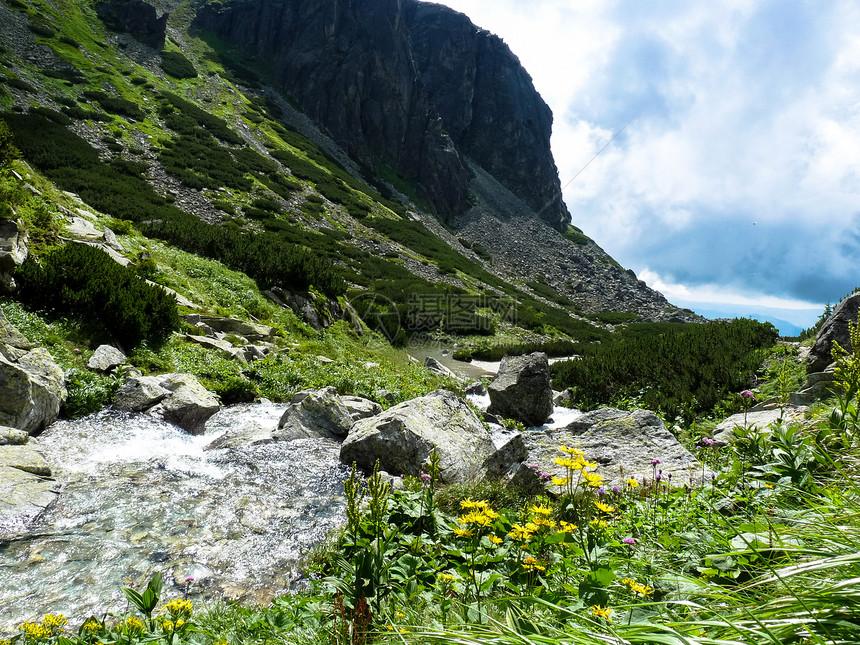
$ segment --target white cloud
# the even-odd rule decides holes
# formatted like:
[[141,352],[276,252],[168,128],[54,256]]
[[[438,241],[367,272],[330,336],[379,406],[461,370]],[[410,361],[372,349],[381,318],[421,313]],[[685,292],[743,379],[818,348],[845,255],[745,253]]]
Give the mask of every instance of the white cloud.
[[637,0],[593,1],[560,0],[447,0],[443,3],[469,15],[475,23],[499,34],[517,54],[556,116],[552,143],[563,186],[576,175],[620,128],[625,132],[567,186],[564,193],[575,222],[626,267],[650,267],[667,285],[705,285],[719,291],[751,292],[758,303],[762,293],[815,301],[835,300],[860,282],[855,266],[860,247],[860,6],[848,0],[716,0],[707,4],[667,0],[645,3]]

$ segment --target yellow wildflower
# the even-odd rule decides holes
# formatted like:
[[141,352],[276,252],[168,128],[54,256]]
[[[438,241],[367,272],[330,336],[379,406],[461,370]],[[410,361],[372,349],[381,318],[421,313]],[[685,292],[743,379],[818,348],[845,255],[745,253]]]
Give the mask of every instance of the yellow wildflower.
[[553,485],[561,487],[565,486],[569,483],[570,479],[569,477],[562,478],[554,476],[553,475],[551,480]]
[[192,602],[184,599],[174,599],[164,605],[164,609],[172,615],[174,616],[185,615],[189,616],[192,612]]
[[588,523],[597,529],[604,529],[608,527],[608,523],[604,520],[594,519]]
[[459,527],[455,527],[454,532],[455,536],[460,538],[467,537],[471,537],[474,535],[471,529],[466,529]]
[[651,594],[654,590],[649,586],[643,585],[630,578],[626,578],[622,580],[622,584],[626,585],[633,593],[643,596]]
[[498,519],[500,517],[499,513],[495,512],[492,508],[486,507],[484,510],[484,514],[492,520]]
[[448,582],[452,582],[456,581],[456,577],[453,575],[446,573],[442,572],[442,573],[437,574],[437,579]]
[[575,456],[579,456],[584,455],[584,452],[576,448],[565,446],[567,445],[562,445],[560,448],[561,451]]
[[531,530],[518,524],[514,524],[509,534],[512,539],[520,541],[526,541],[531,539],[534,534],[534,530]]
[[582,476],[586,482],[588,486],[598,488],[602,485],[603,479],[601,475],[593,472],[583,471]]
[[143,622],[138,618],[134,616],[130,616],[120,625],[127,633],[131,634],[138,633],[142,633],[144,628]]
[[596,508],[602,512],[607,514],[611,514],[615,512],[616,508],[599,501],[595,501],[594,504]]
[[397,618],[401,619],[406,617],[406,615],[402,612],[397,612],[396,615]]
[[572,533],[578,529],[577,525],[561,520],[559,524],[560,528],[560,532]]
[[90,634],[94,634],[102,630],[102,624],[98,620],[94,618],[89,618],[84,624],[82,628],[86,632]]
[[162,621],[162,628],[166,631],[173,631],[174,627],[174,622],[168,619]]
[[67,625],[68,621],[63,614],[46,614],[42,622],[42,625],[54,632],[62,631],[63,627]]
[[522,566],[528,570],[546,571],[546,567],[540,564],[538,560],[534,556],[529,556],[524,559]]
[[530,512],[539,515],[544,515],[548,516],[552,514],[552,508],[550,507],[539,504],[530,506]]
[[636,479],[632,478],[628,478],[626,481],[627,486],[631,488],[635,488],[639,486],[639,482]]
[[472,500],[469,498],[466,499],[461,501],[460,504],[461,508],[465,509],[469,509],[476,508],[477,504]]
[[495,545],[499,545],[503,543],[503,539],[502,539],[497,536],[493,534],[492,533],[489,537],[490,542],[494,544]]
[[599,605],[595,605],[590,608],[591,612],[594,617],[601,618],[611,623],[611,616],[613,612],[612,608],[606,607],[602,607]]

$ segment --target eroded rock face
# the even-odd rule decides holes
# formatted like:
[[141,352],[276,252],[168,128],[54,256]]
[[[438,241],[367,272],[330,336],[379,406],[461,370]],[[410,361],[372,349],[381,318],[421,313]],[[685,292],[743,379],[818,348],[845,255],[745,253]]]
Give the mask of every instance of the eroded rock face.
[[28,258],[28,251],[27,236],[21,223],[16,220],[0,219],[0,290],[6,293],[13,293],[16,287],[13,275],[16,270]]
[[504,357],[501,362],[497,378],[489,385],[488,390],[491,402],[488,412],[502,418],[511,418],[522,422],[528,426],[541,426],[550,416],[553,409],[553,393],[550,383],[548,356],[537,352],[529,355],[510,357]]
[[860,309],[860,292],[843,300],[836,308],[828,319],[822,326],[816,338],[815,344],[807,357],[806,369],[807,373],[823,372],[828,365],[833,361],[832,354],[833,342],[837,341],[842,348],[848,351],[852,351],[849,333],[849,322],[857,322]]
[[407,0],[368,0],[357,4],[343,0],[247,0],[242,2],[208,3],[198,11],[196,23],[271,64],[278,80],[353,158],[371,161],[378,158],[391,165],[402,178],[416,183],[419,192],[446,219],[467,209],[469,172],[463,159],[470,157],[526,201],[539,216],[560,230],[571,219],[561,199],[560,185],[549,146],[552,115],[516,58],[500,39],[474,26],[466,16],[438,5]]
[[428,461],[431,451],[436,447],[441,459],[441,480],[446,483],[466,481],[481,475],[484,463],[496,450],[488,431],[468,405],[452,393],[444,390],[438,390],[426,396],[401,403],[376,416],[356,422],[341,447],[340,460],[347,465],[354,462],[362,469],[370,471],[378,458],[382,470],[392,474],[420,475],[422,466]]
[[37,434],[57,419],[59,412],[67,397],[63,372],[46,350],[34,346],[14,328],[0,311],[0,424],[22,430],[33,435]]
[[[671,472],[673,485],[682,485],[689,481],[690,475],[700,473],[699,462],[675,438],[653,412],[644,410],[626,411],[604,408],[583,415],[565,428],[525,433],[523,438],[529,451],[528,464],[537,466],[539,470],[560,477],[565,474],[564,469],[553,461],[562,454],[558,448],[563,445],[583,450],[587,459],[598,464],[597,472],[602,475],[608,486],[615,484],[623,486],[627,477],[650,479],[661,470],[663,480],[668,481]],[[661,463],[652,465],[652,459],[659,459]]]
[[156,8],[142,0],[106,0],[96,4],[96,12],[99,17],[109,29],[120,32],[126,32],[130,34],[137,40],[159,51],[164,48],[168,13],[158,18]]

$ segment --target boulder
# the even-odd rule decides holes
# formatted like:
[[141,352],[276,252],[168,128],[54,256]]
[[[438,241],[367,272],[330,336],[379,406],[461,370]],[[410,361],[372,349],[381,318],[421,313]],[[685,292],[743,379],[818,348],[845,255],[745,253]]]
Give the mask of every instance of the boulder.
[[491,430],[491,438],[495,451],[484,461],[483,470],[486,476],[495,479],[502,478],[515,464],[519,464],[527,458],[528,454],[521,432],[499,427]]
[[110,345],[100,345],[95,351],[87,363],[87,368],[103,372],[108,372],[117,367],[126,363],[127,359],[126,355],[120,350]]
[[425,360],[424,365],[428,370],[439,375],[451,378],[456,378],[454,373],[435,358],[428,356]]
[[169,394],[153,407],[148,410],[148,414],[159,417],[166,421],[183,429],[191,434],[202,434],[205,428],[205,422],[220,409],[220,403],[215,395],[210,392],[201,384],[197,378],[189,374],[166,374],[159,377],[159,386],[167,390]]
[[27,443],[30,438],[27,432],[14,428],[0,426],[0,446],[17,445],[23,445]]
[[37,434],[57,419],[59,412],[67,397],[63,372],[46,350],[35,347],[12,326],[0,310],[0,425],[24,430],[30,434]]
[[833,361],[832,354],[833,342],[837,341],[842,348],[848,351],[852,351],[850,340],[848,322],[857,322],[860,309],[860,293],[855,293],[841,302],[822,326],[818,333],[815,343],[807,358],[806,367],[807,373],[823,372],[828,365]]
[[330,386],[319,390],[306,390],[296,394],[281,418],[275,436],[275,440],[286,441],[301,438],[316,437],[339,438],[346,437],[353,424],[353,419],[349,410],[341,400],[334,387]]
[[115,395],[113,405],[119,410],[129,412],[143,412],[160,418],[193,434],[201,434],[204,430],[205,422],[220,409],[220,404],[215,395],[205,389],[192,374],[165,374],[158,376],[133,376],[127,379]]
[[449,391],[437,390],[427,395],[401,403],[374,417],[357,421],[342,445],[340,457],[344,464],[355,463],[364,470],[371,470],[378,458],[382,471],[419,476],[433,449],[438,449],[441,463],[440,478],[445,483],[468,481],[483,474],[483,464],[496,450],[489,432],[467,403]]
[[713,433],[713,439],[724,444],[733,442],[736,437],[736,429],[745,427],[750,428],[765,429],[771,424],[778,422],[781,416],[784,422],[802,421],[809,407],[789,405],[781,410],[777,407],[768,409],[751,410],[746,413],[739,413],[732,415],[724,420],[715,427]]
[[545,353],[536,352],[528,355],[502,358],[497,378],[489,384],[488,390],[490,397],[489,413],[502,418],[511,418],[522,422],[527,426],[541,426],[550,416],[553,409],[553,393],[550,383],[548,358]]
[[237,319],[220,317],[192,314],[183,317],[190,324],[219,333],[240,336],[251,342],[271,341],[277,333],[274,327]]
[[653,412],[645,410],[626,411],[604,408],[582,415],[564,428],[525,433],[523,438],[529,453],[526,463],[554,476],[562,477],[566,471],[553,460],[562,455],[559,448],[564,445],[584,451],[586,459],[599,465],[597,471],[604,478],[607,488],[614,484],[623,486],[627,477],[650,478],[654,475],[653,459],[660,459],[658,470],[662,470],[664,479],[671,473],[675,484],[680,485],[689,481],[690,474],[700,467],[692,454],[683,447]]
[[479,381],[475,381],[470,383],[465,387],[464,392],[466,395],[483,396],[487,394],[487,390],[483,383]]
[[341,396],[341,401],[348,410],[354,422],[362,419],[372,417],[382,412],[382,406],[375,402],[365,398],[353,396]]
[[50,479],[51,469],[39,450],[35,441],[22,431],[10,428],[0,428],[0,538],[25,530],[56,498],[58,494],[56,482]]
[[16,287],[13,276],[15,271],[26,259],[28,255],[27,235],[21,223],[16,220],[0,219],[0,283],[3,287],[3,292],[10,293],[15,291]]
[[158,377],[150,376],[133,376],[125,381],[115,394],[113,404],[116,409],[126,412],[143,412],[156,405],[169,394],[168,390],[161,386]]

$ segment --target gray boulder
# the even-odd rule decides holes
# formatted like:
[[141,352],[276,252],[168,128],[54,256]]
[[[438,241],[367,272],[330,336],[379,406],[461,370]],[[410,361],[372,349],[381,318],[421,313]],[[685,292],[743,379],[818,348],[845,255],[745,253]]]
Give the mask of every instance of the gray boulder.
[[550,416],[553,409],[553,393],[550,383],[548,358],[546,354],[537,352],[529,355],[503,358],[496,378],[488,387],[490,402],[489,413],[502,418],[511,418],[522,422],[528,426],[541,426]]
[[31,434],[37,434],[57,419],[59,412],[67,397],[63,372],[46,350],[34,346],[12,326],[0,310],[0,425],[21,429]]
[[814,345],[807,358],[806,369],[807,373],[823,372],[828,365],[833,361],[832,356],[833,341],[837,341],[842,348],[848,351],[852,351],[849,334],[849,322],[857,322],[860,309],[860,293],[856,293],[842,301],[824,323],[819,331]]
[[372,417],[382,412],[382,407],[380,404],[365,398],[354,396],[340,396],[341,401],[348,410],[353,421],[357,421],[361,419]]
[[442,376],[452,378],[456,378],[455,374],[448,368],[435,358],[428,356],[425,360],[424,365],[428,370]]
[[275,440],[286,441],[301,438],[316,437],[341,438],[346,436],[353,424],[353,419],[349,410],[341,400],[334,387],[330,386],[319,390],[305,390],[296,394],[281,418],[275,436]]
[[0,285],[5,293],[11,293],[15,291],[16,287],[13,276],[15,271],[26,259],[28,255],[27,235],[21,223],[16,220],[0,219]]
[[489,432],[467,403],[446,390],[437,390],[427,395],[401,403],[376,416],[357,421],[342,445],[340,455],[341,461],[347,464],[354,462],[363,470],[371,470],[378,458],[381,469],[390,473],[420,475],[422,466],[428,461],[431,451],[436,447],[441,459],[440,479],[446,483],[466,481],[482,475],[483,464],[496,450]]
[[117,367],[126,363],[127,359],[126,355],[120,350],[110,345],[100,345],[95,351],[87,363],[87,367],[94,370],[104,372],[108,372]]
[[115,394],[113,404],[116,409],[126,412],[144,412],[157,404],[169,394],[168,390],[161,386],[158,377],[152,376],[133,376],[125,381]]
[[205,428],[205,422],[220,409],[220,404],[215,395],[205,389],[192,374],[165,374],[158,376],[133,376],[126,380],[114,397],[114,407],[121,411],[132,412],[143,412],[160,418],[193,434],[201,434]]
[[468,384],[464,389],[464,393],[468,395],[483,396],[487,394],[487,390],[483,383],[479,381],[475,381]]
[[0,434],[1,441],[0,446],[0,537],[11,535],[24,530],[58,497],[57,483],[50,478],[51,470],[33,439],[18,429],[2,428]]
[[220,409],[220,403],[215,395],[210,392],[201,384],[197,378],[189,374],[166,374],[159,377],[159,385],[170,393],[147,412],[152,415],[160,418],[183,429],[191,434],[202,434],[205,429],[205,422]]
[[782,411],[777,407],[771,407],[767,409],[750,410],[746,414],[740,413],[729,416],[715,427],[713,433],[713,439],[721,443],[729,444],[736,439],[736,430],[746,428],[764,430],[771,424],[779,421],[780,417],[787,423],[802,420],[808,411],[808,407],[791,405],[785,407]]
[[564,428],[524,433],[524,440],[529,453],[526,463],[542,471],[562,478],[566,471],[553,460],[561,456],[560,447],[564,445],[584,451],[587,460],[598,463],[597,472],[603,477],[607,488],[614,484],[622,486],[628,477],[651,479],[654,472],[653,459],[661,460],[656,470],[662,470],[665,482],[671,472],[674,484],[680,485],[689,481],[691,474],[699,468],[699,462],[675,438],[653,412],[645,410],[627,411],[604,408],[583,415]]

